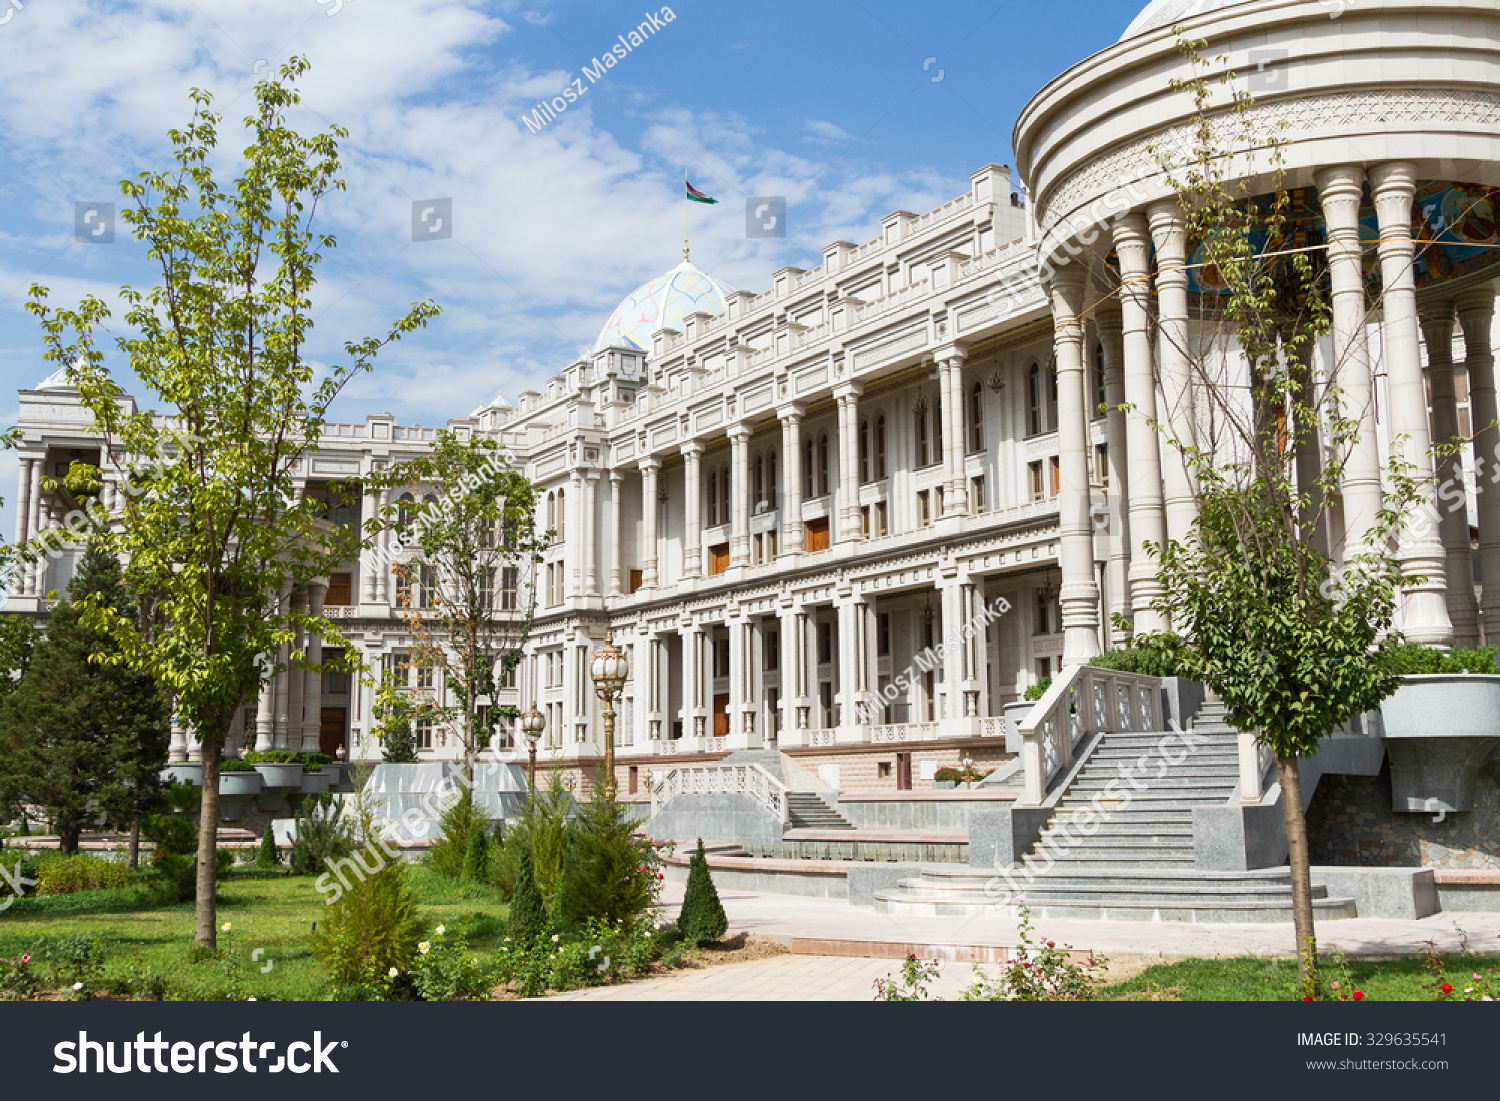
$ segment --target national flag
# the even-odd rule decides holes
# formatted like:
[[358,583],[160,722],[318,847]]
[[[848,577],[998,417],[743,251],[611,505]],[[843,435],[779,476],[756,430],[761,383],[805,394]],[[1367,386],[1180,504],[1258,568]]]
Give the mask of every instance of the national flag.
[[691,184],[685,180],[685,197],[688,201],[692,201],[707,204],[717,204],[718,200],[695,188]]

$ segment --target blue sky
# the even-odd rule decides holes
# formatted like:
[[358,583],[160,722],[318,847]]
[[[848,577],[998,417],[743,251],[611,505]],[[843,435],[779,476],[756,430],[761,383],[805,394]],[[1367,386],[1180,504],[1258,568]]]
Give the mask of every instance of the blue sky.
[[[227,174],[257,74],[299,52],[312,60],[298,126],[309,133],[336,121],[351,131],[344,147],[348,191],[331,199],[324,222],[339,237],[317,294],[315,360],[327,362],[347,340],[381,331],[415,299],[434,298],[446,313],[386,356],[342,398],[337,415],[352,420],[387,410],[406,423],[441,424],[502,391],[509,397],[552,376],[588,345],[621,297],[681,258],[681,172],[722,204],[692,207],[695,262],[734,286],[760,292],[781,265],[815,266],[828,240],[867,241],[890,210],[924,211],[968,189],[968,174],[988,162],[1013,163],[1010,138],[1017,112],[1048,79],[1116,40],[1140,6],[1134,1],[1007,2],[852,0],[739,4],[685,0],[670,5],[676,18],[594,84],[581,71],[656,8],[636,2],[389,0],[47,0],[0,1],[0,166],[0,423],[15,422],[15,393],[46,375],[35,323],[22,309],[31,282],[47,284],[54,305],[158,282],[141,246],[120,227],[113,245],[74,241],[74,203],[119,201],[117,180],[168,163],[167,130],[188,120],[187,90],[196,84],[215,93]],[[743,200],[752,195],[788,196],[788,237],[746,241]],[[452,198],[452,238],[412,242],[413,201]],[[520,118],[579,78],[589,90],[553,123],[532,134]],[[0,496],[14,497],[14,458],[0,459]]]

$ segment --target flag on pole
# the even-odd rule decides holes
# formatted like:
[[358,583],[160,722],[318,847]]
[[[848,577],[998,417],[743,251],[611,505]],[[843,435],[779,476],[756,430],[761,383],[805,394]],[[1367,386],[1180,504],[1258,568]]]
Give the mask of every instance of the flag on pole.
[[686,200],[707,204],[717,204],[718,200],[695,188],[691,184],[685,180],[685,196]]

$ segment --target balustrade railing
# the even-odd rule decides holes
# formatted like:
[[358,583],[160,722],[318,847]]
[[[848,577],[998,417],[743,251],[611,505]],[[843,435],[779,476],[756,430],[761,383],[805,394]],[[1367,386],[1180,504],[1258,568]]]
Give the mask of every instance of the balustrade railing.
[[674,796],[693,794],[748,794],[762,806],[776,815],[783,825],[790,820],[786,785],[760,766],[752,763],[736,764],[712,763],[680,766],[669,769],[651,793],[653,815]]
[[1086,737],[1097,732],[1152,731],[1161,729],[1161,679],[1084,665],[1072,667],[1059,677],[1020,723],[1019,730],[1023,740],[1024,791],[1019,806],[1041,806],[1054,779],[1073,765],[1075,747]]

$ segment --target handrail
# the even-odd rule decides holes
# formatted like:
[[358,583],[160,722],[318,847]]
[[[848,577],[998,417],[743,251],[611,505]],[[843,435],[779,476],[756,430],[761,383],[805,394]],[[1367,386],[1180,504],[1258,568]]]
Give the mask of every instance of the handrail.
[[1082,739],[1099,732],[1150,731],[1161,729],[1161,682],[1159,678],[1078,664],[1064,671],[1019,724],[1024,772],[1023,794],[1017,805],[1039,808],[1045,801],[1050,783],[1073,764],[1073,752]]
[[776,815],[785,826],[790,820],[786,785],[760,765],[751,763],[720,763],[684,765],[670,769],[651,790],[652,814],[673,797],[686,794],[749,794],[761,805]]

